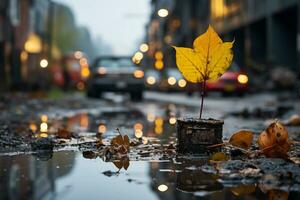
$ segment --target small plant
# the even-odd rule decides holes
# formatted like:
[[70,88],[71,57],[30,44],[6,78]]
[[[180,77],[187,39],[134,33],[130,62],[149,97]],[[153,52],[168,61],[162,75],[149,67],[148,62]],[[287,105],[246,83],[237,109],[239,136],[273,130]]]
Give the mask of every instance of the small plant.
[[200,119],[202,118],[202,114],[205,91],[206,81],[211,80],[217,80],[227,69],[231,64],[233,57],[233,53],[231,49],[233,46],[234,41],[230,42],[223,42],[221,39],[211,26],[209,26],[206,32],[195,39],[193,43],[193,49],[189,48],[172,46],[176,49],[176,62],[179,69],[185,78],[189,81],[193,83],[202,83],[201,103],[200,112]]

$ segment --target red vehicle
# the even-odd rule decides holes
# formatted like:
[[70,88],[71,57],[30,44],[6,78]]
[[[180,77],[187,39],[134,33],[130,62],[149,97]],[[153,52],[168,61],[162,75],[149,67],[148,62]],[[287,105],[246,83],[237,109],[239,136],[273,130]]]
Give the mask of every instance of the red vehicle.
[[[218,80],[214,81],[207,81],[206,86],[207,91],[218,91],[223,93],[224,94],[232,93],[232,94],[236,93],[237,94],[244,94],[248,89],[248,83],[249,79],[247,74],[235,63],[233,63],[230,67]],[[189,83],[188,89],[187,89],[189,93],[191,93],[195,91],[200,91],[201,86],[198,84]]]

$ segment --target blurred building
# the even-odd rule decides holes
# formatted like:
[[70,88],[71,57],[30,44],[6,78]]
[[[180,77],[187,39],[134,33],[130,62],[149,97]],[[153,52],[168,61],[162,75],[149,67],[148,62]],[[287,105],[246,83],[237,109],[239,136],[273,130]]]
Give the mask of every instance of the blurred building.
[[41,1],[37,0],[1,0],[0,5],[0,74],[1,88],[11,88],[18,89],[24,86],[23,83],[27,80],[30,75],[31,67],[35,66],[36,63],[39,63],[40,58],[44,55],[48,47],[47,45],[49,36],[47,33],[48,27],[48,9],[50,5],[50,0]]
[[[154,53],[162,51],[163,58],[163,67],[159,66],[159,69],[167,67],[175,67],[174,51],[171,47],[172,45],[181,46],[192,47],[193,40],[207,29],[208,24],[212,25],[224,40],[235,41],[234,50],[235,60],[242,68],[267,67],[270,71],[273,66],[281,66],[286,67],[296,72],[300,75],[300,70],[299,66],[300,60],[300,10],[300,0],[200,0],[151,0],[152,14],[147,29],[146,41],[149,43],[150,48],[147,54],[147,63],[149,68],[157,68],[156,63],[157,59]],[[167,15],[162,17],[159,12],[162,8],[168,11]]]

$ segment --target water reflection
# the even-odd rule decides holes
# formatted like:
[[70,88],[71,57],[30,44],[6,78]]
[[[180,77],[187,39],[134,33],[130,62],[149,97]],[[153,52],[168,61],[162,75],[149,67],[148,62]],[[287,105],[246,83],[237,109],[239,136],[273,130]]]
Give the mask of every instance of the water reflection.
[[[71,170],[74,166],[75,157],[74,154],[62,153],[56,153],[54,157],[51,160],[43,161],[37,157],[32,155],[6,156],[0,156],[0,199],[54,199],[55,197],[56,186],[55,181],[61,177],[67,175]],[[57,166],[62,166],[58,171]]]
[[204,158],[197,158],[191,159],[177,158],[172,161],[168,160],[152,161],[129,161],[128,157],[112,162],[106,162],[100,159],[95,159],[93,152],[85,152],[82,154],[75,152],[55,152],[52,159],[44,161],[32,155],[13,156],[15,157],[2,156],[0,160],[0,185],[1,199],[71,199],[73,200],[86,198],[91,199],[128,199],[164,199],[168,200],[179,199],[273,199],[295,199],[299,198],[299,194],[294,192],[290,192],[267,187],[260,184],[252,184],[244,185],[240,183],[235,186],[227,186],[222,184],[218,181],[219,177],[215,175],[206,173],[201,170],[201,166],[208,161]]

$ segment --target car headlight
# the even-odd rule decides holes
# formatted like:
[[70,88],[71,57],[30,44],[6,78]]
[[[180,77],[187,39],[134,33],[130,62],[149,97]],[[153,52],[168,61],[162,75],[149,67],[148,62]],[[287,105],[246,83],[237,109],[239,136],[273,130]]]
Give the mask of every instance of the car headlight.
[[147,80],[146,80],[149,85],[154,85],[156,82],[156,78],[152,76],[147,77]]
[[248,83],[248,76],[243,74],[239,74],[241,75],[238,75],[237,79],[239,83],[244,84]]
[[102,75],[106,74],[107,72],[106,68],[105,67],[102,67],[98,68],[98,73]]
[[143,78],[144,76],[144,72],[141,70],[135,70],[134,73],[133,73],[135,78]]

